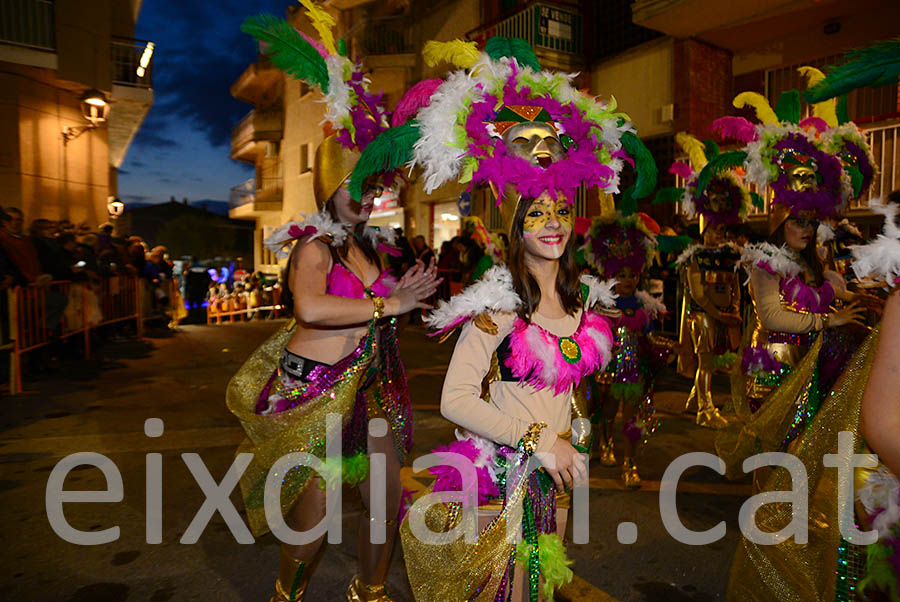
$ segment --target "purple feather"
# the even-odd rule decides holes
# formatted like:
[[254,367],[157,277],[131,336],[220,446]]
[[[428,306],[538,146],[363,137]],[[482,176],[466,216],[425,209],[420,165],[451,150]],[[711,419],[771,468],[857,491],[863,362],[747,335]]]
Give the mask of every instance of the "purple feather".
[[771,185],[774,195],[774,202],[784,204],[791,209],[793,216],[805,212],[814,212],[820,220],[836,216],[843,201],[841,180],[842,166],[838,158],[819,149],[803,135],[794,133],[778,141],[774,147],[774,152],[791,149],[807,154],[817,162],[818,189],[814,192],[792,190],[787,172],[781,172],[777,180]]
[[715,120],[711,125],[711,129],[717,133],[722,138],[732,138],[740,142],[745,143],[755,141],[757,137],[755,126],[745,118],[741,117],[727,116]]
[[431,98],[437,89],[444,81],[436,78],[423,80],[410,88],[397,104],[392,117],[392,126],[396,127],[404,124],[422,108],[430,104]]
[[669,168],[668,173],[678,176],[686,180],[690,179],[694,172],[693,168],[687,163],[678,161],[677,161]]

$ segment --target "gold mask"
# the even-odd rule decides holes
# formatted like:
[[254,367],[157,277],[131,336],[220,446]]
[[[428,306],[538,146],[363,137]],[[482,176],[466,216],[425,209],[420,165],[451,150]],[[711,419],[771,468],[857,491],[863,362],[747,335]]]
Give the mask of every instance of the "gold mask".
[[574,214],[569,204],[563,199],[555,201],[543,196],[532,202],[524,218],[523,229],[526,234],[533,235],[543,229],[552,219],[556,219],[562,228],[572,230],[574,223]]
[[560,161],[564,158],[565,152],[556,130],[550,124],[539,122],[522,122],[508,128],[502,135],[502,139],[510,155],[526,159],[533,165],[538,165],[545,168],[551,164]]
[[813,168],[805,165],[794,165],[789,167],[787,171],[790,189],[799,192],[816,192],[818,188],[816,172]]

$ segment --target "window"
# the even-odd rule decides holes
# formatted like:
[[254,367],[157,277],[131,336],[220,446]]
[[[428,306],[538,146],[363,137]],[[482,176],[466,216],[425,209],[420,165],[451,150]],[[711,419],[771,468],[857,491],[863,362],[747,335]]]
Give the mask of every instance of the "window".
[[309,172],[312,167],[312,162],[310,159],[310,143],[305,143],[300,145],[299,150],[299,174],[303,174]]

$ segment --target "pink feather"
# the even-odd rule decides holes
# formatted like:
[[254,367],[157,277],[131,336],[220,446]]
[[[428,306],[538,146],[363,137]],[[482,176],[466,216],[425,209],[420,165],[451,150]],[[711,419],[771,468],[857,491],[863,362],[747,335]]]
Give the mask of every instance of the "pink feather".
[[757,136],[754,125],[745,118],[741,117],[728,116],[717,119],[711,125],[712,130],[718,133],[721,138],[732,138],[740,142],[746,143],[757,140]]
[[822,133],[829,129],[828,124],[822,119],[818,117],[812,116],[804,119],[799,122],[800,128],[807,129],[811,127],[815,129],[818,133]]
[[315,48],[323,58],[327,58],[330,54],[325,48],[323,44],[310,36],[299,30],[297,30],[303,38]]
[[398,103],[394,111],[392,118],[392,126],[396,127],[404,124],[420,109],[429,105],[432,97],[436,90],[444,81],[436,78],[423,80],[412,87],[401,99]]
[[692,167],[687,163],[679,161],[672,164],[668,171],[669,173],[680,177],[686,180],[690,179],[694,172]]

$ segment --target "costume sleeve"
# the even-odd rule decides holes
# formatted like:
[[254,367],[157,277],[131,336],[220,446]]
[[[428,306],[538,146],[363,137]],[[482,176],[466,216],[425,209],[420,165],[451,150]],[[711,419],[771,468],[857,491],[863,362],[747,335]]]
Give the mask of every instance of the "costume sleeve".
[[754,302],[761,322],[764,328],[770,331],[793,333],[805,333],[823,329],[823,317],[817,314],[801,313],[788,310],[782,307],[779,286],[780,277],[769,273],[759,268],[753,268],[751,275],[751,280]]
[[702,308],[704,312],[715,318],[719,316],[721,312],[704,293],[704,287],[702,281],[702,273],[696,261],[692,259],[686,269],[687,281],[689,293],[693,301]]
[[[496,336],[482,331],[470,321],[463,329],[452,355],[444,383],[441,400],[441,413],[445,418],[471,432],[498,443],[515,447],[525,434],[531,423],[525,420],[506,414],[493,405],[485,402],[481,397],[482,382],[490,367],[493,354],[504,338],[511,330],[512,318],[493,316],[500,328]],[[548,451],[556,436],[544,429],[536,447],[537,451]]]

